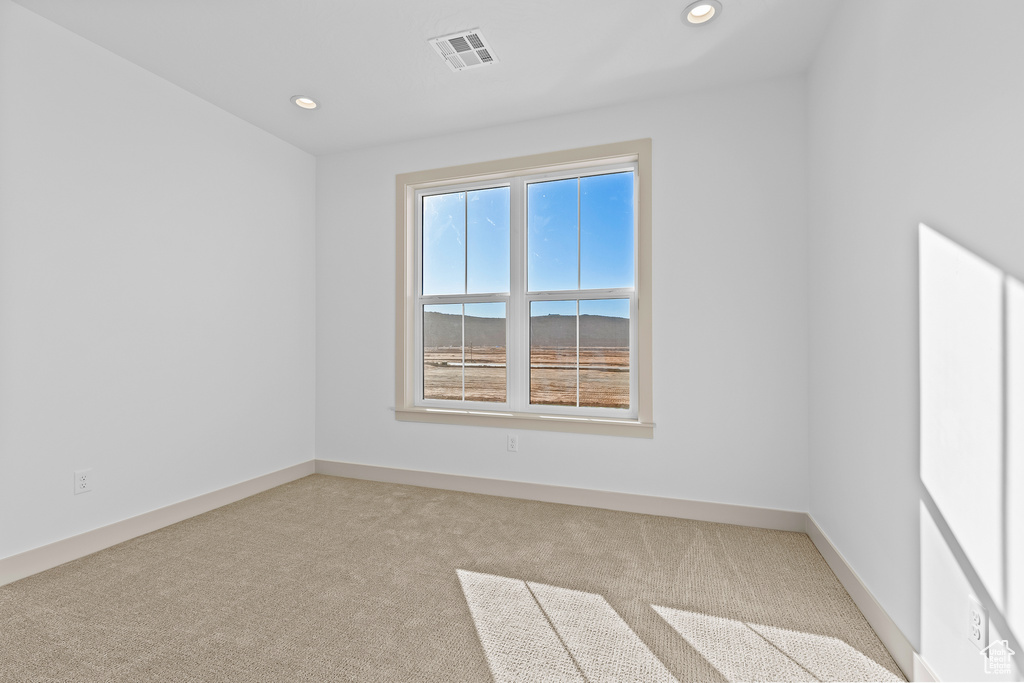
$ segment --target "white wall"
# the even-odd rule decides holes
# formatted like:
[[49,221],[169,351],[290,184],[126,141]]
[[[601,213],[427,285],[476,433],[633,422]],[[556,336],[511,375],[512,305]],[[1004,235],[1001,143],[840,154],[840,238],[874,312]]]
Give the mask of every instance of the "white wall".
[[[1024,482],[1019,479],[1021,450],[1007,436],[1017,437],[1024,410],[1020,397],[1020,376],[1011,384],[1007,367],[1018,366],[1024,355],[1024,342],[1016,334],[1022,313],[1019,282],[948,238],[922,224],[919,235],[921,428],[920,475],[923,488],[921,507],[921,648],[933,669],[945,671],[948,678],[973,678],[985,669],[976,648],[963,642],[966,595],[977,596],[991,611],[991,633],[986,634],[982,618],[979,646],[983,647],[1006,637],[1017,651],[1024,614],[1020,605],[1024,583],[1020,552],[1024,547],[1024,508],[1011,504],[1024,498]],[[997,680],[1014,680],[1008,674]]]
[[[11,2],[0,0],[0,470],[0,558],[312,458],[313,454],[315,159]],[[73,470],[94,467],[95,491],[72,495]]]
[[[625,492],[803,510],[807,499],[805,121],[804,80],[795,78],[504,126],[319,158],[317,202],[317,456],[323,459]],[[521,431],[519,454],[506,454],[504,430],[396,422],[390,408],[394,403],[395,174],[404,172],[640,138],[653,139],[654,299],[654,440]]]
[[[1024,194],[1021,189],[1024,148],[1024,89],[1019,87],[1024,48],[1018,29],[1024,22],[1024,4],[1011,0],[992,0],[966,11],[962,1],[912,0],[896,3],[873,0],[842,5],[809,77],[809,219],[811,375],[810,408],[810,510],[941,679],[983,679],[982,659],[966,638],[967,590],[978,591],[979,572],[956,546],[975,548],[978,538],[946,539],[947,520],[933,520],[951,512],[921,484],[919,429],[918,226],[922,221],[1000,270],[1018,278],[1024,273]],[[988,607],[1005,620],[1005,595],[995,590]],[[976,495],[999,496],[1006,483],[997,478]],[[958,430],[965,422],[951,414],[943,423]],[[981,457],[980,453],[962,452],[961,458]]]

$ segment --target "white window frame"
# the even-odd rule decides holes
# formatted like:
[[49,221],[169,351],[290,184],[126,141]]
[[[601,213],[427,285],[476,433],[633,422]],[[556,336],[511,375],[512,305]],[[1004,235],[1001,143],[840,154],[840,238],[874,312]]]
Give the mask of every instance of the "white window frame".
[[[397,250],[396,277],[396,418],[405,421],[432,422],[652,437],[650,284],[651,280],[650,139],[400,175],[396,177]],[[611,173],[631,170],[634,174],[634,288],[529,292],[526,288],[526,188],[528,183]],[[535,405],[529,404],[529,306],[531,301],[608,299],[625,298],[630,301],[630,407],[626,409]],[[420,229],[422,196],[502,186],[510,186],[510,292],[504,293],[423,296],[419,290],[422,283]],[[502,302],[506,304],[506,358],[507,386],[506,403],[422,399],[423,373],[422,306],[446,303],[461,304],[478,302]]]

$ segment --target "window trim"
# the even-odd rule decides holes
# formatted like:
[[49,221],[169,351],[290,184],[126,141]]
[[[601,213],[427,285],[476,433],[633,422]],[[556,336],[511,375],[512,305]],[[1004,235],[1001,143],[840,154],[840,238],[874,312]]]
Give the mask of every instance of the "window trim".
[[[396,175],[396,281],[395,412],[397,420],[499,427],[509,429],[529,429],[653,438],[651,281],[652,252],[651,243],[651,139],[643,139],[562,151]],[[635,292],[636,300],[636,382],[637,418],[633,419],[575,416],[542,411],[525,413],[513,412],[506,409],[416,407],[416,299],[417,191],[446,185],[488,183],[517,176],[573,172],[622,162],[636,162],[638,176]]]

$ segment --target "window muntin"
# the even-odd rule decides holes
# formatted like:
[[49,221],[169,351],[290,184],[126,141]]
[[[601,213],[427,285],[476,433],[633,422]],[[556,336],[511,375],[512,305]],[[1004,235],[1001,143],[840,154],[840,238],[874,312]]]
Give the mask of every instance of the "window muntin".
[[635,238],[635,173],[631,170],[533,182],[527,183],[528,291],[616,288],[633,288],[635,284],[634,242]]
[[536,406],[566,406],[584,408],[605,408],[629,410],[631,398],[631,322],[629,299],[578,299],[580,300],[531,301],[530,332],[530,404]]
[[473,293],[509,292],[509,187],[484,188],[476,190],[425,194],[421,198],[422,295],[427,296]]
[[423,353],[422,357],[423,379],[423,398],[428,400],[467,401],[506,403],[507,375],[506,368],[507,346],[506,313],[504,302],[423,305]]
[[530,306],[530,376],[529,401],[531,405],[564,406],[578,406],[578,347],[577,302],[573,300],[533,301]]
[[[517,412],[635,419],[637,415],[636,314],[637,164],[624,163],[574,172],[552,172],[506,179],[507,184],[467,183],[417,191],[418,289],[416,326],[420,330],[415,405],[428,407],[497,409]],[[501,307],[506,337],[504,347],[494,342],[494,315],[477,315],[485,305]],[[449,316],[447,338],[432,331],[443,314]],[[456,317],[461,323],[461,339],[454,339]],[[444,273],[446,285],[434,285],[442,279],[437,273]],[[554,316],[535,321],[537,315]]]

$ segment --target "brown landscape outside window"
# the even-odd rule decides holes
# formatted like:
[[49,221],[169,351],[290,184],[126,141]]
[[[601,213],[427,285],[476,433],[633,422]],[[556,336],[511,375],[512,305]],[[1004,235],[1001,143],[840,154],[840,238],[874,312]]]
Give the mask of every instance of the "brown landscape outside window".
[[503,303],[424,305],[423,319],[424,339],[423,393],[425,398],[505,403],[506,398],[507,375],[506,356],[506,323]]
[[578,406],[609,408],[628,408],[630,399],[629,367],[630,363],[628,300],[570,300],[534,302],[531,307],[530,343],[530,404],[537,405]]

